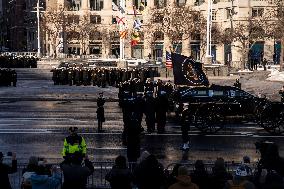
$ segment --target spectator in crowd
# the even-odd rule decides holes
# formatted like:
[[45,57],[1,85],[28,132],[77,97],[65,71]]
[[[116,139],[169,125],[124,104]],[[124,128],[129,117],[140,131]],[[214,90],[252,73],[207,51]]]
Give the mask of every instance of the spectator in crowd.
[[258,188],[261,189],[283,189],[284,187],[284,182],[283,177],[276,172],[277,171],[271,170],[266,170],[266,169],[262,171],[262,174],[260,179],[258,183]]
[[246,169],[248,174],[247,178],[249,181],[253,181],[253,166],[251,165],[250,158],[249,156],[244,156],[243,159],[242,164]]
[[[12,153],[12,166],[10,166],[6,164],[3,163],[3,160],[4,156],[2,152],[0,152],[0,179],[1,189],[12,189],[10,183],[8,175],[9,174],[15,173],[17,170],[17,165],[16,154],[14,153]],[[6,154],[9,155],[11,154]]]
[[282,87],[279,91],[279,93],[281,97],[281,101],[283,104],[284,100],[284,86],[282,86]]
[[177,181],[178,172],[178,168],[182,166],[181,164],[177,163],[173,168],[172,172],[170,174],[168,170],[165,170],[166,177],[166,181],[167,187],[165,188],[167,188],[172,185],[176,183]]
[[164,186],[165,182],[165,177],[163,169],[163,167],[158,161],[154,155],[150,155],[143,161],[139,164],[137,166],[134,171],[134,183],[137,185],[138,189],[158,189],[163,186]]
[[254,189],[255,187],[253,183],[247,180],[247,176],[249,176],[249,173],[247,167],[243,165],[240,165],[235,171],[235,172],[234,176],[232,180],[228,180],[225,185],[224,188],[225,189],[237,188],[250,189]]
[[140,157],[138,159],[137,163],[139,164],[143,161],[149,156],[152,155],[146,150],[142,152]]
[[109,183],[110,181],[111,189],[132,189],[132,184],[133,178],[132,174],[128,168],[126,164],[126,158],[123,156],[118,156],[115,160],[115,164],[112,168],[110,172],[109,171],[105,177],[105,178]]
[[174,184],[169,187],[169,189],[199,189],[199,187],[195,184],[191,182],[191,178],[188,174],[188,171],[186,167],[184,166],[180,166],[178,169],[178,175],[176,179],[177,179],[177,183]]
[[127,157],[129,162],[137,162],[137,160],[140,156],[140,141],[141,127],[139,123],[135,114],[136,113],[132,113],[129,120],[128,127],[126,130],[127,149]]
[[32,156],[29,159],[29,161],[27,167],[23,169],[22,181],[21,185],[21,189],[32,189],[32,184],[30,179],[31,175],[35,174],[38,168],[38,157]]
[[88,176],[89,176],[94,172],[94,168],[92,162],[90,162],[87,156],[87,154],[84,159],[84,166],[81,165],[82,161],[80,158],[73,158],[68,162],[69,161],[65,161],[61,164],[61,168],[63,172],[64,177],[64,181],[62,189],[86,189],[87,180]]
[[209,175],[205,168],[205,166],[202,160],[197,160],[195,163],[195,168],[191,175],[191,179],[193,183],[196,183],[199,187],[201,189],[205,189],[210,188],[210,182]]
[[56,166],[52,166],[50,170],[50,174],[47,174],[46,171],[46,167],[42,165],[40,165],[36,171],[35,173],[30,176],[30,180],[32,185],[32,189],[53,189],[57,187],[61,184],[61,176],[60,169]]
[[262,64],[265,72],[267,70],[266,67],[266,66],[268,62],[266,58],[264,58],[262,62]]
[[77,134],[78,128],[76,127],[69,127],[70,135],[64,139],[64,146],[62,152],[63,157],[66,161],[70,161],[73,158],[77,160],[79,158],[82,162],[82,160],[86,153],[86,146],[85,139]]
[[211,182],[211,187],[216,189],[223,188],[227,180],[232,179],[232,175],[227,172],[225,165],[224,159],[222,158],[217,158],[214,165],[212,169]]

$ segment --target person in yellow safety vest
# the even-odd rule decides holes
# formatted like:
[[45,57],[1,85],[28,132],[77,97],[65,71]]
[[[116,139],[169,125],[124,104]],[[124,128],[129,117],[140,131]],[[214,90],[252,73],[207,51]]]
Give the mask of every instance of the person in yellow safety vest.
[[86,145],[85,141],[83,137],[78,135],[77,133],[78,129],[77,127],[69,127],[70,135],[64,139],[64,146],[62,151],[62,155],[65,160],[69,160],[72,158],[84,158],[86,154]]

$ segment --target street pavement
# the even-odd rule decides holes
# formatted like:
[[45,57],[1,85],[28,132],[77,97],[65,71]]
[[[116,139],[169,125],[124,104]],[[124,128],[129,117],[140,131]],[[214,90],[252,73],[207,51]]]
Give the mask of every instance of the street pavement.
[[[81,135],[85,137],[88,147],[88,153],[93,161],[113,161],[116,156],[121,154],[126,156],[126,148],[122,145],[121,136],[123,126],[122,117],[122,112],[118,105],[117,98],[117,88],[110,87],[106,88],[101,88],[90,86],[54,86],[51,78],[52,74],[49,70],[37,69],[17,69],[18,77],[17,87],[0,87],[0,151],[4,152],[13,151],[17,152],[19,159],[21,163],[26,163],[28,158],[32,155],[42,156],[47,158],[49,162],[58,162],[62,160],[61,153],[64,137],[68,136],[68,128],[71,126],[77,126]],[[256,162],[260,155],[256,153],[254,142],[264,140],[274,141],[279,144],[281,153],[284,157],[284,143],[283,136],[271,136],[255,124],[250,122],[231,125],[227,125],[225,129],[219,132],[215,135],[201,135],[193,126],[190,133],[191,141],[189,153],[185,153],[180,150],[181,141],[181,136],[180,125],[172,118],[167,121],[166,134],[148,133],[143,133],[141,137],[142,140],[141,151],[146,150],[154,154],[166,165],[173,162],[186,161],[193,161],[198,159],[202,159],[208,161],[213,161],[218,157],[223,157],[228,161],[240,161],[244,155],[248,155]],[[249,92],[256,94],[260,93],[264,94],[273,100],[279,100],[278,90],[282,87],[283,83],[279,82],[275,82],[265,81],[261,72],[254,75],[256,76],[248,75],[241,76],[241,82],[244,89]],[[96,112],[96,99],[99,92],[103,92],[107,100],[105,107],[106,123],[103,125],[104,133],[97,133]],[[238,76],[232,76],[230,77],[213,77],[209,78],[211,83],[226,85],[232,85]],[[165,80],[172,78],[161,78]],[[142,123],[145,129],[145,122]]]

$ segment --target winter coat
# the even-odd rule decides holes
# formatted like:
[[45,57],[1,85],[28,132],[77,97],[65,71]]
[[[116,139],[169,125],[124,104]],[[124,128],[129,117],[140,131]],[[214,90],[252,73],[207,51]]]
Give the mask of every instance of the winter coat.
[[16,172],[17,170],[17,162],[16,160],[12,160],[12,167],[11,167],[8,165],[1,163],[0,164],[0,177],[1,189],[11,189],[11,186],[9,180],[8,174],[11,174]]
[[169,189],[199,189],[199,187],[195,184],[191,182],[191,180],[190,176],[185,175],[181,175],[177,177],[177,180],[178,182],[170,186]]
[[156,160],[152,158],[150,160],[151,155],[144,160],[138,165],[137,166],[134,171],[135,183],[138,187],[140,189],[158,189],[165,184],[165,176],[164,174],[162,165]]
[[32,174],[30,177],[30,180],[32,184],[32,189],[53,189],[57,187],[61,184],[61,174],[59,173],[55,173],[51,176],[45,175]]
[[239,185],[243,186],[244,189],[255,189],[255,187],[253,183],[249,181],[240,179],[234,179],[232,180],[228,180],[225,185],[224,188],[225,189],[230,189],[232,185],[235,186],[239,186]]
[[115,165],[110,172],[105,176],[105,178],[109,183],[110,181],[111,189],[130,189],[132,188],[131,183],[133,179],[133,177],[129,169],[127,168],[123,169],[119,168],[118,169]]
[[85,166],[83,166],[76,164],[69,164],[67,163],[61,164],[61,168],[63,172],[64,177],[64,181],[62,189],[84,189],[86,188],[87,178],[94,172],[94,168],[92,164],[93,163],[88,160],[85,160]]

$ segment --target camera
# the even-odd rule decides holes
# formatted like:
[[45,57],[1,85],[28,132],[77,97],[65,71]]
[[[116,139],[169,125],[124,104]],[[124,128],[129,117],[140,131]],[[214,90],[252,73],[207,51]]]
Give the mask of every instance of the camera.
[[12,152],[7,152],[7,156],[12,156]]

